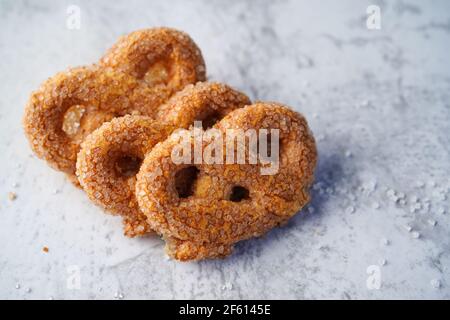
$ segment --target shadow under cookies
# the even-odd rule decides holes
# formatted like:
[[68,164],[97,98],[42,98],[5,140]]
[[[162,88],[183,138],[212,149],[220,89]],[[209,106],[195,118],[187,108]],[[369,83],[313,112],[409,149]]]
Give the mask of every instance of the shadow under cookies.
[[231,260],[240,259],[245,255],[250,255],[256,257],[260,256],[263,249],[270,246],[269,243],[273,241],[283,241],[284,236],[293,232],[300,232],[296,229],[300,229],[307,224],[313,224],[322,219],[326,219],[327,213],[327,204],[335,194],[335,190],[342,184],[345,177],[348,177],[348,173],[344,173],[344,167],[352,167],[349,162],[353,160],[342,156],[334,149],[319,148],[318,161],[315,172],[315,180],[310,190],[311,200],[307,205],[284,225],[270,231],[261,237],[242,241],[236,244],[232,255],[226,259]]

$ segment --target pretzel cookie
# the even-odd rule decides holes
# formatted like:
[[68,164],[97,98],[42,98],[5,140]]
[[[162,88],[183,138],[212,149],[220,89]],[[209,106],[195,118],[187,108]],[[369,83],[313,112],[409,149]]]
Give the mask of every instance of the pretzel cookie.
[[133,32],[121,38],[98,63],[90,66],[74,68],[57,74],[43,83],[39,89],[32,94],[26,107],[23,121],[26,134],[33,150],[39,157],[44,159],[53,167],[66,173],[72,180],[76,182],[75,171],[76,158],[81,143],[87,135],[104,123],[116,117],[132,114],[155,116],[159,106],[165,102],[176,92],[191,84],[205,80],[205,65],[200,50],[186,33],[167,28],[156,28]]
[[[206,258],[223,257],[231,253],[234,243],[249,238],[262,235],[274,227],[285,222],[301,209],[309,200],[309,187],[313,180],[313,174],[317,157],[314,139],[303,116],[282,105],[262,102],[232,111],[210,129],[204,131],[204,137],[213,130],[224,133],[228,130],[254,130],[259,133],[263,129],[276,132],[279,137],[278,144],[279,156],[277,172],[267,175],[261,174],[261,169],[266,168],[270,163],[261,163],[251,164],[249,160],[243,163],[226,164],[225,158],[231,150],[223,146],[222,161],[208,164],[180,163],[173,161],[173,153],[180,145],[180,132],[174,133],[161,143],[154,147],[144,160],[137,177],[136,190],[138,204],[154,230],[164,237],[168,254],[178,260],[197,260]],[[201,139],[202,147],[206,150],[211,141],[207,139]],[[189,147],[195,148],[195,136],[190,136]],[[252,152],[246,150],[245,161],[250,159]],[[233,153],[237,152],[238,144],[233,144]]]
[[81,185],[93,202],[100,205],[110,212],[124,216],[125,234],[129,236],[141,235],[149,231],[148,225],[138,209],[134,194],[135,176],[146,153],[157,143],[166,138],[171,131],[170,127],[161,124],[149,117],[132,115],[127,115],[105,123],[87,137],[81,146],[81,150],[78,156],[76,173]]

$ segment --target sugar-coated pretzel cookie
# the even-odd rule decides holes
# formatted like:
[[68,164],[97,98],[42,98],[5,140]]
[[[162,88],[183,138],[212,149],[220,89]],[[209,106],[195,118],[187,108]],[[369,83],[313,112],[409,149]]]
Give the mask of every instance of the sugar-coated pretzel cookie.
[[91,200],[113,214],[121,214],[124,218],[125,234],[129,236],[141,235],[150,231],[148,224],[138,208],[135,196],[135,176],[146,153],[156,144],[166,138],[173,129],[166,125],[161,124],[148,116],[126,115],[105,123],[88,136],[83,142],[78,156],[76,173],[82,187],[86,192]]
[[150,231],[149,226],[144,215],[140,211],[135,198],[135,176],[142,160],[155,144],[165,139],[176,128],[187,128],[197,120],[207,120],[212,125],[212,119],[205,119],[205,115],[224,116],[234,109],[240,108],[250,103],[249,99],[243,94],[226,85],[218,83],[199,83],[188,86],[172,97],[162,109],[167,111],[161,113],[155,121],[151,117],[128,115],[106,123],[85,138],[78,156],[76,173],[82,187],[87,193],[90,199],[112,213],[124,216],[125,234],[131,237],[144,234]]
[[167,28],[156,28],[133,32],[121,38],[107,53],[98,64],[70,69],[57,74],[43,83],[39,89],[32,94],[26,107],[23,121],[26,134],[34,151],[39,157],[44,159],[53,167],[68,174],[72,181],[76,181],[75,174],[76,157],[81,143],[86,136],[103,123],[115,117],[128,114],[155,115],[158,107],[169,99],[173,94],[189,84],[205,80],[205,65],[199,49],[186,33]]
[[[225,159],[228,149],[223,149],[223,163],[179,164],[173,161],[173,151],[180,146],[180,132],[173,133],[163,142],[154,147],[144,160],[137,177],[136,190],[137,200],[142,211],[147,216],[152,229],[162,235],[166,242],[166,249],[169,255],[179,260],[197,260],[206,258],[223,257],[231,253],[234,243],[252,237],[261,235],[272,228],[285,222],[303,207],[309,200],[308,189],[312,182],[317,155],[314,139],[303,116],[279,104],[260,102],[231,112],[204,134],[214,129],[223,133],[230,129],[254,130],[269,129],[279,130],[279,160],[277,173],[263,176],[260,171],[267,163],[226,164]],[[206,148],[212,142],[202,138],[202,147]],[[193,147],[195,137],[191,136],[189,143]],[[245,156],[250,158],[250,150]],[[239,144],[234,145],[234,152]]]

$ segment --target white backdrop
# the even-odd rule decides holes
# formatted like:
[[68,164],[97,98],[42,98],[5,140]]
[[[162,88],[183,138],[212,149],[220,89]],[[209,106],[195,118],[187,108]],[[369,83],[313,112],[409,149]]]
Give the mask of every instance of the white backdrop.
[[[0,87],[0,156],[0,298],[15,299],[130,298],[260,298],[265,299],[290,298],[450,298],[450,214],[449,210],[450,164],[450,3],[446,1],[167,1],[4,1],[0,1],[0,67],[2,79]],[[192,263],[179,263],[165,258],[162,241],[156,238],[128,239],[123,237],[120,219],[106,215],[60,174],[32,155],[20,124],[27,97],[46,78],[68,67],[95,62],[121,34],[151,26],[171,26],[188,32],[201,48],[206,61],[209,79],[225,82],[245,92],[254,100],[271,100],[286,103],[306,116],[317,139],[319,158],[312,207],[299,214],[286,226],[273,231],[264,237],[239,244],[229,259]],[[381,8],[381,29],[368,29],[366,9],[372,3]],[[80,29],[67,28],[69,4],[80,8]],[[79,269],[80,289],[70,289],[70,275]],[[15,202],[8,199],[9,191],[18,194]]]

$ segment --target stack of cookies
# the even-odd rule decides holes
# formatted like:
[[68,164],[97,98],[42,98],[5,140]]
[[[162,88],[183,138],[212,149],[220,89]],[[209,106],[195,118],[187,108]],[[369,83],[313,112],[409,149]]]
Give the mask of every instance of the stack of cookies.
[[237,241],[264,234],[272,228],[285,222],[309,202],[309,188],[312,182],[317,155],[313,137],[303,116],[278,103],[258,102],[252,103],[246,95],[224,84],[206,81],[206,68],[200,49],[186,33],[167,28],[155,28],[133,32],[119,39],[97,64],[70,69],[46,80],[37,91],[33,92],[25,109],[24,128],[33,151],[55,169],[64,172],[75,185],[84,189],[91,200],[107,212],[123,216],[125,235],[132,237],[157,232],[166,242],[166,252],[177,260],[194,260],[228,256]]

